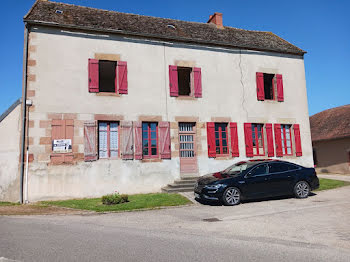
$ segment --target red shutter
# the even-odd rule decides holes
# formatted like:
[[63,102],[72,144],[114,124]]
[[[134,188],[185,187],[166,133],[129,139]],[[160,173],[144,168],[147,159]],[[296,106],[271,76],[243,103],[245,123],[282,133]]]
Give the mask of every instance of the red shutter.
[[89,59],[88,71],[89,77],[89,92],[99,92],[99,60],[93,59]]
[[245,142],[246,146],[246,156],[249,157],[253,157],[253,151],[252,134],[252,130],[251,123],[244,123]]
[[169,78],[170,92],[170,96],[178,97],[178,81],[177,66],[169,65]]
[[202,96],[202,89],[201,72],[201,68],[195,68],[197,67],[193,68],[194,80],[194,96],[197,98],[201,98]]
[[117,63],[118,73],[117,71],[118,79],[118,88],[119,94],[128,94],[128,88],[127,71],[127,62],[119,61]]
[[135,121],[133,122],[135,137],[135,159],[138,160],[142,159],[142,121]]
[[231,143],[232,157],[239,157],[239,151],[238,140],[237,127],[237,123],[235,123],[231,122],[230,125]]
[[159,145],[160,155],[161,159],[171,159],[171,150],[170,131],[170,122],[159,122],[158,126],[159,128]]
[[295,141],[296,156],[302,156],[301,138],[300,135],[300,128],[299,124],[295,124],[293,125]]
[[208,157],[216,157],[216,153],[215,138],[215,123],[213,122],[207,122],[207,133],[208,151]]
[[264,80],[263,73],[257,72],[256,75],[257,92],[257,99],[263,101],[265,96],[264,91]]
[[268,148],[268,157],[273,157],[274,155],[274,146],[273,137],[272,124],[268,123],[266,125],[265,123],[266,131],[267,140]]
[[97,160],[97,133],[96,128],[97,130],[97,125],[96,121],[88,121],[84,123],[84,160],[87,161],[93,161]]
[[274,124],[275,141],[276,149],[276,156],[278,157],[282,157],[283,155],[282,141],[281,134],[281,125],[279,124]]
[[121,149],[122,159],[133,159],[133,134],[132,122],[130,121],[121,121]]
[[282,75],[280,74],[276,74],[277,88],[277,99],[278,101],[283,102],[284,100],[283,83]]

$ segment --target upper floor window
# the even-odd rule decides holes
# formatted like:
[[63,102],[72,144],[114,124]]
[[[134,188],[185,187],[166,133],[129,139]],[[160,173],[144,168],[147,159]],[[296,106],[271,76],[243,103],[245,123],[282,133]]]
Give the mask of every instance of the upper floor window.
[[169,77],[170,95],[175,97],[180,96],[188,96],[197,98],[202,97],[201,69],[196,67],[193,68],[189,67],[181,67],[170,65],[169,68]]
[[146,158],[157,158],[158,156],[158,123],[154,122],[143,122],[142,125],[142,141],[143,157]]
[[127,69],[127,62],[119,61],[109,61],[105,60],[89,59],[89,92],[93,93],[102,92],[108,92],[120,94],[128,94]]
[[283,84],[282,75],[280,74],[271,74],[258,72],[256,73],[257,91],[257,99],[261,101],[268,100],[275,100],[280,102],[284,101]]

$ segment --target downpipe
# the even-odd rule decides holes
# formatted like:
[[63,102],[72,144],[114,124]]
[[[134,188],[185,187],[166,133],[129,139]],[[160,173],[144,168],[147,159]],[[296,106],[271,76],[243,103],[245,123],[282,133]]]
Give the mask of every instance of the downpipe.
[[[22,104],[22,122],[21,143],[21,154],[20,175],[20,190],[19,188],[20,194],[20,203],[23,204],[23,188],[24,172],[25,148],[26,124],[27,104],[26,106],[27,80],[27,72],[28,50],[29,27],[27,23],[26,22],[25,27],[24,49],[23,70],[23,83]],[[28,167],[28,153],[27,155],[27,169]]]

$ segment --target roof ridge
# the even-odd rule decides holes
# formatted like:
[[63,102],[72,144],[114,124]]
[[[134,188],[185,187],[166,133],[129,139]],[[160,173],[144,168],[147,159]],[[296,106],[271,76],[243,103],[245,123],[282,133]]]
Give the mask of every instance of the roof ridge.
[[[36,0],[35,4],[32,7],[28,13],[24,18],[26,18],[32,10],[34,6],[38,2],[42,1],[42,2],[58,4],[82,8],[108,12],[128,15],[135,16],[140,16],[150,18],[155,18],[165,20],[169,20],[181,22],[192,23],[197,24],[206,25],[210,26],[211,24],[206,22],[188,21],[178,19],[161,17],[146,15],[131,13],[117,11],[111,10],[92,7],[79,5],[60,2],[54,2],[49,0],[45,1],[40,0]],[[278,36],[275,34],[271,32],[267,31],[251,30],[239,28],[231,26],[224,26],[224,28],[239,30],[249,32],[267,33],[271,33],[278,37]],[[295,46],[282,38],[279,37],[279,38],[283,40],[289,44]],[[303,50],[297,47],[300,50],[304,52]],[[221,30],[223,29],[218,29]]]

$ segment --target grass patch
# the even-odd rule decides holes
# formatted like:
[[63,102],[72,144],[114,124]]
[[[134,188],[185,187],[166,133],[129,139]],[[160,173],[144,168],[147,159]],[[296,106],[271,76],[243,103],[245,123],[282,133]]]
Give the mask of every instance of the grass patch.
[[19,203],[9,202],[1,202],[0,200],[0,206],[10,206],[19,205]]
[[53,206],[65,207],[70,208],[87,210],[99,212],[118,211],[125,211],[141,209],[152,209],[160,207],[169,206],[176,206],[183,205],[192,203],[188,199],[178,194],[156,193],[152,194],[143,194],[129,195],[129,202],[124,203],[115,205],[103,205],[100,198],[93,198],[77,199],[57,201],[44,201],[40,202],[41,204]]
[[337,180],[332,179],[320,178],[319,179],[320,183],[320,187],[316,190],[314,191],[319,191],[332,189],[336,188],[350,185],[350,182]]

